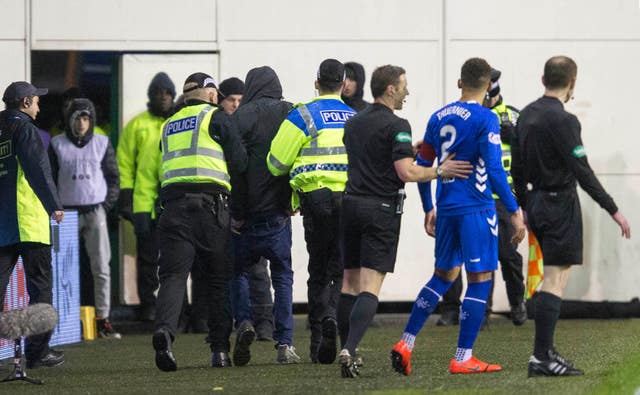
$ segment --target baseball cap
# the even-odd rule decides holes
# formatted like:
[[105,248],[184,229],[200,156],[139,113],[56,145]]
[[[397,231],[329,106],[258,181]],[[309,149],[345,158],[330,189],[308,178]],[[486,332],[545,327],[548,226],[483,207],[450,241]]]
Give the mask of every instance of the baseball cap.
[[48,89],[37,88],[31,84],[25,81],[19,81],[11,83],[4,92],[2,101],[7,102],[24,98],[32,96],[42,96],[48,94]]
[[339,61],[335,59],[326,59],[321,63],[317,72],[317,80],[325,82],[340,82],[344,81],[345,75],[345,68],[343,64]]
[[216,81],[209,75],[205,73],[199,72],[190,75],[185,81],[184,85],[191,83],[196,83],[196,85],[187,89],[183,89],[183,94],[194,90],[208,87],[212,87],[217,89]]
[[498,82],[499,79],[501,75],[501,71],[497,70],[498,69],[491,68],[491,87],[488,93],[488,96],[492,98],[496,96],[500,93],[500,86]]

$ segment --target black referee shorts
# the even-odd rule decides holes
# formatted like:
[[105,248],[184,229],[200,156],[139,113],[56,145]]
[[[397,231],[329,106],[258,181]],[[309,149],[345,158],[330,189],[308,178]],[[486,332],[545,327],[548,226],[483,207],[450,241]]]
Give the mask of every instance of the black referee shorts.
[[580,202],[575,187],[564,191],[552,192],[539,190],[528,192],[526,208],[529,226],[540,243],[545,266],[556,266],[581,265],[583,260],[583,234]]
[[381,198],[357,196],[345,194],[343,198],[340,227],[340,239],[343,263],[345,269],[357,269],[363,267],[386,273],[394,272],[400,229],[401,215],[395,213],[395,202],[391,199],[386,200]]

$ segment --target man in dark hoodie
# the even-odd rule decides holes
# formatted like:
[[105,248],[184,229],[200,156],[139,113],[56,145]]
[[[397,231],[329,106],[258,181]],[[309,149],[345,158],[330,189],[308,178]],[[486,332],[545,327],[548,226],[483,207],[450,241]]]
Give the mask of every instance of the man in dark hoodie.
[[248,168],[234,195],[233,207],[234,231],[237,235],[234,245],[236,258],[232,291],[235,318],[239,324],[233,356],[234,363],[239,366],[247,364],[250,359],[249,347],[256,335],[252,324],[247,275],[250,265],[262,256],[270,261],[271,276],[275,294],[273,313],[275,322],[274,339],[277,343],[277,362],[283,364],[297,363],[299,359],[292,345],[293,326],[292,303],[293,275],[291,257],[291,225],[289,203],[291,193],[287,177],[273,177],[267,168],[266,159],[271,142],[279,127],[292,107],[291,103],[282,100],[282,87],[274,70],[267,66],[250,69],[245,80],[245,92],[240,106],[232,118],[238,128],[248,155]]
[[152,156],[144,154],[157,150],[160,142],[161,128],[164,121],[173,114],[173,100],[176,95],[174,84],[166,73],[160,72],[153,77],[148,89],[148,110],[138,115],[128,122],[120,136],[117,151],[117,161],[120,174],[120,190],[119,211],[121,216],[134,224],[136,236],[137,258],[137,284],[140,303],[140,320],[152,322],[155,318],[155,306],[156,298],[154,294],[159,285],[157,272],[158,268],[157,260],[158,250],[155,232],[156,224],[155,201],[158,195],[158,188],[150,190],[142,190],[136,180],[144,174],[140,169],[150,165],[148,161]]
[[[262,257],[258,257],[256,261],[251,263],[247,269],[249,271],[247,276],[243,275],[237,280],[246,283],[247,279],[249,283],[249,298],[251,306],[253,326],[256,332],[257,341],[271,341],[273,332],[273,301],[271,293],[271,282],[267,267],[268,261]],[[245,90],[245,85],[243,81],[236,77],[231,77],[221,82],[218,90],[220,107],[229,115],[233,115],[239,107]],[[232,298],[232,305],[235,311],[237,304]],[[236,325],[241,324],[237,320]],[[241,285],[243,288],[247,285]]]
[[354,62],[348,62],[344,64],[346,77],[344,86],[341,97],[346,104],[358,112],[362,111],[371,104],[363,100],[365,78],[365,70],[361,64]]
[[87,99],[75,99],[70,104],[68,113],[67,128],[64,134],[58,135],[51,140],[49,151],[53,177],[57,185],[61,201],[65,209],[74,209],[78,211],[79,233],[84,242],[89,259],[94,282],[95,296],[96,320],[99,337],[112,339],[121,339],[120,334],[115,331],[108,319],[110,311],[111,290],[110,267],[111,251],[106,218],[106,214],[117,201],[119,190],[119,174],[113,149],[107,137],[94,134],[95,110],[91,101]]

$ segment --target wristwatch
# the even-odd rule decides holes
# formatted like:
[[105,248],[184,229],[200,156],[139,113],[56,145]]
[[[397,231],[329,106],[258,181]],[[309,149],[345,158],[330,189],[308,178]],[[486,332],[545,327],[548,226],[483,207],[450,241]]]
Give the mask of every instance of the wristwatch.
[[438,166],[436,169],[436,174],[437,178],[442,178],[444,172],[442,168]]

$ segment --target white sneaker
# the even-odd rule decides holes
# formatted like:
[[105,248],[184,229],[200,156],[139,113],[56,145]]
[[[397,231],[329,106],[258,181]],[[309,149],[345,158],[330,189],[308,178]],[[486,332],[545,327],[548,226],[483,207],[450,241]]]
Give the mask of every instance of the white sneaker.
[[295,349],[292,345],[281,344],[283,345],[278,345],[277,350],[277,363],[282,364],[292,364],[300,362],[300,357],[295,353]]

